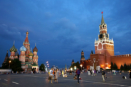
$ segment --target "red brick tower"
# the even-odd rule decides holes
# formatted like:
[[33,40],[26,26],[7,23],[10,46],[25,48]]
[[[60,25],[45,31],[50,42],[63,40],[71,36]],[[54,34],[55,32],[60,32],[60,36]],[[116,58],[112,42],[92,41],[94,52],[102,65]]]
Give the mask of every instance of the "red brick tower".
[[[113,38],[111,41],[109,38],[109,34],[107,32],[107,26],[104,21],[103,15],[103,11],[102,13],[102,17],[101,24],[99,26],[99,30],[100,34],[98,36],[98,40],[95,40],[95,54],[104,54],[105,56],[105,60],[102,60],[102,63],[104,61],[105,65],[104,63],[104,67],[107,69],[110,68],[111,62],[110,56],[114,56],[114,43]],[[101,60],[98,61],[101,63]]]
[[30,57],[28,56],[30,52],[30,44],[28,38],[28,36],[29,32],[27,30],[26,35],[26,37],[24,42],[23,43],[23,44],[26,49],[25,55],[26,55],[26,62],[28,60],[27,57]]
[[82,68],[86,68],[87,67],[86,64],[86,60],[85,59],[83,50],[82,49],[81,56],[80,64],[82,64]]
[[85,61],[84,53],[82,49],[81,56],[81,61]]

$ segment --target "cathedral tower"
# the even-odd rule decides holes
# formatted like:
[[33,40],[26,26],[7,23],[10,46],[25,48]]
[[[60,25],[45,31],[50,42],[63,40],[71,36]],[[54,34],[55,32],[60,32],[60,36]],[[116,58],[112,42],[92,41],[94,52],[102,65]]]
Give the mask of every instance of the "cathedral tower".
[[21,63],[22,67],[20,68],[25,69],[25,53],[26,49],[23,45],[20,49],[21,52],[19,60],[21,61]]
[[37,64],[38,66],[38,54],[37,56],[38,49],[36,48],[36,44],[33,50],[33,55],[34,53],[33,59],[33,63]]
[[114,43],[113,38],[111,41],[109,38],[109,34],[107,32],[107,24],[105,24],[103,16],[103,12],[102,11],[102,15],[101,24],[99,26],[99,30],[100,34],[98,36],[98,40],[95,40],[95,54],[104,54],[105,56],[105,61],[104,59],[105,64],[105,68],[108,69],[111,64],[110,56],[114,56]]
[[30,51],[29,56],[29,60],[27,61],[31,64],[33,64],[32,57],[33,57],[33,53]]
[[[30,44],[28,38],[28,36],[29,32],[27,30],[26,35],[26,37],[24,42],[23,43],[23,44],[26,49],[26,51],[25,54],[27,58],[28,56],[30,52]],[[29,59],[25,59],[27,60]]]
[[12,59],[12,61],[15,57],[15,52],[17,52],[17,50],[14,45],[13,43],[13,45],[10,49],[11,55],[10,54],[10,59]]

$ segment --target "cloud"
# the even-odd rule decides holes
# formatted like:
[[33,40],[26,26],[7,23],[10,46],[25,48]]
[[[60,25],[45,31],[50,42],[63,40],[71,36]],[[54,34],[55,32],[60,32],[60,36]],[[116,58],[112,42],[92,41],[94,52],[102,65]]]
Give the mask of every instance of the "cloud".
[[15,27],[11,27],[5,24],[1,24],[0,27],[1,32],[0,33],[0,37],[13,40],[17,39],[18,40],[22,40],[22,35],[20,31]]

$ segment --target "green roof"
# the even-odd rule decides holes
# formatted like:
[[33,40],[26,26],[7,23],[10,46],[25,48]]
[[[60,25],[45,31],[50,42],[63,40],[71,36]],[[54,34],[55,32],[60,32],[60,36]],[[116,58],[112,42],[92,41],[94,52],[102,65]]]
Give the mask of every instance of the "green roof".
[[10,48],[10,52],[14,51],[15,53],[17,50],[14,45]]

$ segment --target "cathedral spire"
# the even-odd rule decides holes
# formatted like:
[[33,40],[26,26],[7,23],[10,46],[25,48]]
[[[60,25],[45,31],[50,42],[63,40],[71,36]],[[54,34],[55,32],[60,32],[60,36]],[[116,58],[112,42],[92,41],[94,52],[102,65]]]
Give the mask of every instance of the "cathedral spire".
[[102,13],[101,11],[102,15],[101,25],[104,24],[105,24],[103,16],[103,11]]
[[29,33],[27,29],[25,41],[27,44],[29,42],[28,37],[28,35]]

